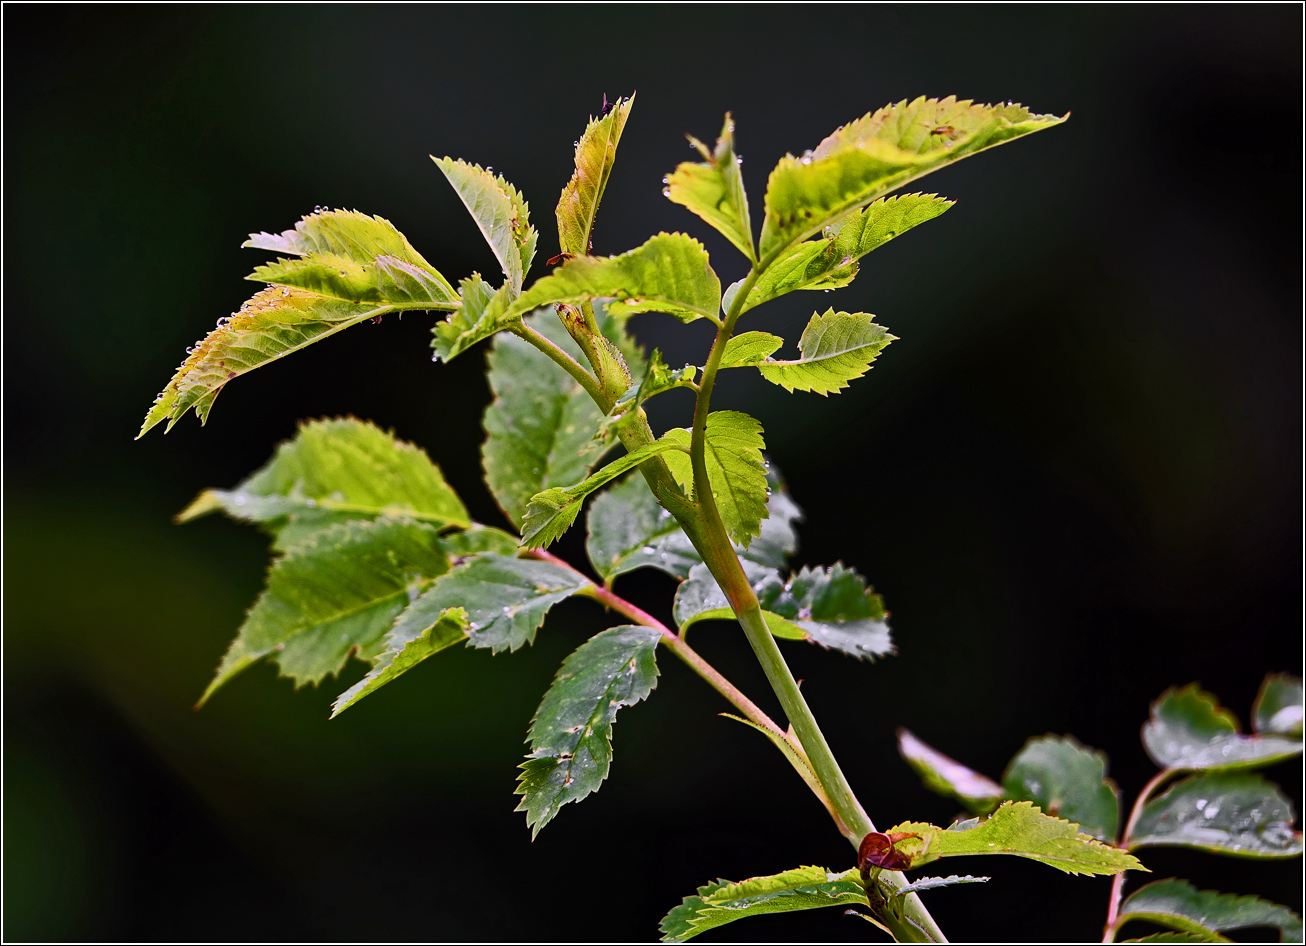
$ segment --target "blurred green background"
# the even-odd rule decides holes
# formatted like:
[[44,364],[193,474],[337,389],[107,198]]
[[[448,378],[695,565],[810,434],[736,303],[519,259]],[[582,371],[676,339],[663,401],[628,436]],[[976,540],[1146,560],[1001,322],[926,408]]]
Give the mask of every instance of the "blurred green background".
[[[215,519],[176,528],[169,519],[203,486],[230,486],[263,461],[301,418],[354,412],[427,447],[479,520],[501,522],[478,477],[483,357],[431,364],[428,316],[362,326],[230,386],[203,430],[192,418],[133,443],[146,409],[190,344],[250,295],[247,232],[284,229],[318,204],[385,215],[450,279],[497,267],[428,153],[492,164],[527,193],[542,233],[540,261],[556,253],[551,208],[570,171],[571,145],[603,96],[639,92],[594,238],[596,253],[622,252],[663,228],[703,238],[725,283],[743,274],[725,240],[660,196],[662,175],[689,156],[682,133],[711,136],[731,109],[755,209],[771,164],[869,109],[919,93],[1021,101],[1038,111],[1074,112],[1069,124],[931,176],[924,186],[960,201],[945,217],[872,254],[852,287],[818,304],[873,312],[900,337],[867,377],[836,398],[786,394],[738,371],[723,379],[715,406],[746,408],[765,424],[770,453],[808,514],[798,562],[855,564],[887,598],[900,654],[871,666],[797,644],[788,647],[795,672],[873,820],[950,819],[954,805],[925,792],[892,750],[896,724],[995,777],[1028,735],[1069,732],[1110,754],[1113,774],[1130,797],[1153,772],[1136,738],[1150,702],[1165,686],[1199,680],[1244,719],[1264,671],[1301,668],[1301,9],[1295,6],[1019,7],[92,7],[5,7],[4,937],[13,940],[652,939],[661,914],[705,880],[851,861],[851,852],[771,746],[714,714],[728,707],[669,657],[654,697],[621,715],[610,781],[531,841],[512,793],[528,719],[561,659],[605,620],[585,601],[558,607],[534,647],[510,656],[452,650],[328,724],[329,699],[363,672],[299,693],[265,665],[246,673],[197,714],[190,709],[260,586],[268,552],[256,531]],[[934,895],[929,906],[955,939],[1072,940],[1099,936],[1108,885],[1022,862],[983,864],[993,883]],[[1157,873],[1301,907],[1300,867],[1158,852],[1147,859]],[[715,938],[862,939],[860,923],[820,912],[732,926]],[[700,649],[769,710],[778,712],[739,632],[720,623],[697,632]],[[703,360],[708,330],[649,314],[631,324],[673,364]],[[815,300],[797,293],[751,315],[749,327],[797,338]],[[656,614],[669,611],[671,579],[636,573],[623,586]],[[690,402],[672,394],[656,406],[655,428],[683,424]],[[1289,764],[1269,774],[1300,799],[1300,769]],[[561,548],[578,561],[580,529]]]

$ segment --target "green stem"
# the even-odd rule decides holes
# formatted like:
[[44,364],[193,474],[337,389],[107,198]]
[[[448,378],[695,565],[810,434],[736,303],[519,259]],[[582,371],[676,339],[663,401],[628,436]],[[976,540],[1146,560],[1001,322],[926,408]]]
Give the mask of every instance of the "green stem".
[[[1155,775],[1144,787],[1136,799],[1129,818],[1121,835],[1119,846],[1127,851],[1132,840],[1134,830],[1146,803],[1161,785],[1177,772],[1173,769],[1167,768]],[[1102,943],[1113,943],[1120,924],[1119,913],[1124,888],[1125,872],[1114,875],[1112,884],[1104,933]]]
[[542,352],[571,375],[591,397],[605,412],[611,409],[612,400],[605,397],[603,390],[598,381],[566,352],[546,337],[523,323],[519,322],[510,326],[507,330],[519,336]]

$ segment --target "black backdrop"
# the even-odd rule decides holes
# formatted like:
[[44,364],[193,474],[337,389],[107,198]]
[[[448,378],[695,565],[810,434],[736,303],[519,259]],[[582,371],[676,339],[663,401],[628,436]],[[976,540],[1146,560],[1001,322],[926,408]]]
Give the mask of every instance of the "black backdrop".
[[[190,343],[248,296],[246,232],[281,229],[318,204],[386,215],[451,279],[496,266],[427,153],[493,164],[532,199],[544,259],[556,252],[550,216],[579,132],[605,94],[639,93],[595,235],[596,252],[622,252],[658,230],[685,229],[706,241],[724,282],[742,275],[724,240],[660,195],[660,177],[688,156],[682,132],[711,136],[732,109],[755,208],[771,164],[870,108],[918,93],[1022,101],[1038,111],[1074,111],[1068,124],[932,176],[926,186],[960,201],[949,214],[872,255],[837,306],[874,312],[900,337],[867,377],[838,397],[789,396],[750,377],[726,377],[716,406],[746,407],[765,423],[770,451],[807,513],[799,561],[854,563],[886,595],[901,655],[871,665],[791,644],[793,668],[873,820],[948,819],[956,806],[925,792],[892,750],[897,724],[995,777],[1028,735],[1069,732],[1110,754],[1112,773],[1131,796],[1152,772],[1136,738],[1149,701],[1168,685],[1200,679],[1244,719],[1263,672],[1301,666],[1301,10],[1298,6],[1026,7],[969,6],[97,7],[5,7],[5,935],[11,939],[651,939],[661,914],[701,881],[851,860],[820,809],[765,741],[713,715],[727,707],[669,657],[654,697],[619,720],[612,778],[531,841],[511,791],[528,718],[560,659],[604,621],[583,601],[559,607],[534,648],[512,656],[450,651],[329,724],[329,699],[362,672],[298,694],[268,666],[247,672],[197,715],[189,710],[261,582],[266,542],[251,530],[216,519],[178,529],[167,519],[204,485],[229,486],[263,461],[299,418],[355,412],[426,446],[479,519],[501,521],[478,479],[482,355],[433,366],[425,316],[361,327],[229,387],[203,430],[192,419],[133,443],[141,416]],[[1023,862],[981,864],[995,881],[930,897],[937,919],[956,939],[1080,939],[1099,935],[1108,885]],[[1300,867],[1158,852],[1147,857],[1158,873],[1301,906]],[[834,911],[744,923],[715,937],[859,939],[869,930]],[[700,648],[769,709],[774,705],[738,631],[720,623],[696,634]],[[634,332],[677,364],[703,357],[706,329],[641,315]],[[747,326],[796,338],[814,303],[810,295],[768,305]],[[624,580],[632,596],[665,613],[671,580],[642,574]],[[654,424],[682,424],[689,404],[668,396]],[[1299,798],[1300,769],[1288,764],[1270,774]]]

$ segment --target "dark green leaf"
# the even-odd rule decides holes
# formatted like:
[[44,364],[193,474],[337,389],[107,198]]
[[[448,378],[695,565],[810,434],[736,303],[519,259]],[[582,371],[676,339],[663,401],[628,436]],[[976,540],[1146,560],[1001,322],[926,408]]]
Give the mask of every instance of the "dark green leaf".
[[[734,616],[724,592],[709,571],[706,565],[700,562],[691,567],[687,579],[678,587],[673,604],[673,618],[679,629],[685,629],[700,621],[707,620],[733,620]],[[741,564],[750,582],[758,590],[778,581],[778,575],[775,569],[758,564],[747,559],[741,559]]]
[[938,216],[954,204],[935,195],[910,194],[879,200],[828,227],[823,238],[797,244],[768,267],[754,285],[743,308],[742,312],[794,290],[830,290],[848,285],[858,272],[860,258],[914,227]]
[[612,756],[611,731],[618,709],[643,701],[655,687],[658,674],[654,652],[662,632],[643,626],[620,626],[601,632],[582,645],[565,660],[536,713],[530,729],[531,754],[521,766],[517,793],[524,796],[516,810],[526,811],[533,838],[556,815],[563,804],[581,799],[597,789],[608,774]]
[[586,497],[618,476],[657,455],[682,449],[677,441],[663,438],[644,445],[608,464],[578,484],[567,488],[553,488],[540,492],[531,498],[523,521],[522,548],[543,548],[555,541],[570,528],[578,515]]
[[382,639],[397,614],[449,567],[436,527],[406,519],[383,517],[373,521],[350,521],[322,530],[272,563],[266,589],[255,603],[200,701],[201,706],[222,684],[259,659],[271,655],[283,674],[295,680],[297,686],[318,682],[327,675],[338,673],[352,653],[370,663],[383,649]]
[[1028,802],[1005,802],[986,820],[962,830],[944,829],[925,823],[904,823],[887,830],[889,837],[907,835],[895,843],[895,850],[910,861],[904,869],[915,869],[942,857],[985,854],[1008,854],[1029,858],[1071,874],[1116,874],[1128,869],[1143,869],[1137,859],[1124,851],[1104,844],[1089,836],[1078,832],[1078,825],[1045,814]]
[[1230,940],[1217,935],[1213,937],[1200,934],[1165,931],[1139,938],[1118,941],[1124,943],[1148,943],[1185,944],[1219,942],[1230,942]]
[[1005,797],[1003,788],[985,776],[961,764],[926,744],[905,728],[897,730],[899,753],[919,775],[927,788],[938,794],[959,800],[972,814],[981,815],[991,812]]
[[621,574],[645,566],[654,567],[680,578],[687,578],[690,568],[701,560],[676,520],[660,506],[642,476],[637,471],[596,497],[590,507],[587,518],[588,535],[586,547],[590,562],[603,579],[610,581]]
[[691,136],[690,141],[704,159],[704,163],[681,163],[667,179],[668,188],[663,192],[673,202],[684,206],[707,222],[722,234],[751,261],[756,262],[747,199],[734,149],[734,122],[727,113],[721,134],[712,150]]
[[280,550],[335,522],[374,517],[385,514],[405,516],[443,526],[467,527],[470,523],[466,509],[423,450],[377,428],[374,424],[349,417],[302,422],[294,439],[281,444],[272,460],[231,491],[207,489],[176,517],[182,523],[217,510],[244,521],[261,522],[275,537],[274,548]]
[[1283,858],[1299,856],[1303,853],[1302,834],[1292,829],[1296,817],[1290,802],[1270,783],[1257,774],[1236,771],[1203,773],[1184,779],[1147,803],[1134,829],[1129,848],[1133,850],[1147,846],[1183,846],[1247,858]]
[[1301,918],[1286,908],[1253,896],[1240,896],[1209,891],[1200,891],[1184,880],[1168,879],[1146,885],[1133,893],[1121,903],[1117,928],[1130,920],[1143,920],[1184,932],[1206,937],[1205,941],[1221,941],[1221,937],[1214,935],[1225,931],[1257,927],[1277,927],[1282,942],[1301,943],[1303,939],[1303,926]]
[[634,99],[634,95],[624,100],[619,98],[607,114],[591,121],[577,144],[575,156],[575,172],[562,192],[556,211],[561,252],[574,255],[585,255],[591,252],[591,234],[597,210],[614,162],[617,147]]
[[1028,133],[1061,123],[1065,117],[1032,114],[1020,105],[980,106],[950,97],[940,100],[922,98],[885,107],[845,126],[826,138],[815,151],[800,158],[786,156],[769,175],[760,248],[764,260],[780,254],[788,247],[815,234],[853,210],[947,164]]
[[1213,696],[1200,690],[1195,683],[1181,688],[1168,690],[1152,705],[1150,718],[1143,728],[1142,738],[1149,755],[1160,767],[1193,770],[1209,770],[1262,767],[1302,753],[1302,740],[1278,735],[1240,736],[1237,720],[1231,712],[1220,707]]
[[[705,460],[708,477],[717,508],[728,535],[733,541],[747,547],[760,533],[762,520],[766,517],[769,491],[762,451],[765,447],[760,423],[747,414],[733,411],[717,411],[708,415],[705,431]],[[692,493],[693,479],[689,453],[666,454],[667,464],[682,486]],[[691,443],[691,432],[681,427],[667,431],[663,439],[678,441],[687,452]]]
[[1011,799],[1031,801],[1049,814],[1079,823],[1083,832],[1109,842],[1115,841],[1119,818],[1119,800],[1117,787],[1106,776],[1107,761],[1103,754],[1084,747],[1073,738],[1049,735],[1030,739],[1010,763],[1003,777],[1003,786]]
[[894,650],[881,597],[866,585],[864,579],[853,570],[837,564],[829,568],[803,568],[782,583],[777,574],[763,581],[757,589],[759,600],[764,610],[783,618],[811,642],[861,658],[870,658],[890,653]]
[[432,625],[394,649],[387,649],[378,656],[372,669],[364,678],[337,697],[332,706],[332,718],[432,655],[467,638],[468,616],[464,609],[455,607],[443,610]]
[[[486,409],[483,424],[488,436],[482,447],[482,460],[487,484],[504,514],[519,528],[530,498],[545,488],[570,485],[582,480],[607,448],[593,437],[603,416],[599,408],[570,375],[527,342],[507,333],[496,336],[489,354],[488,380],[495,399]],[[527,322],[576,358],[584,357],[556,318],[547,311],[528,318]]]
[[437,623],[449,608],[463,608],[467,613],[467,635],[471,646],[491,649],[494,654],[506,649],[513,651],[532,642],[550,607],[588,586],[591,582],[578,572],[546,562],[487,553],[476,556],[450,570],[399,615],[386,639],[388,649],[397,652]]
[[1264,680],[1253,705],[1253,729],[1258,732],[1279,734],[1300,739],[1303,734],[1303,688],[1301,679],[1284,674],[1268,674]]
[[638,248],[618,256],[608,257],[576,256],[549,275],[540,279],[508,309],[506,317],[511,318],[545,305],[564,303],[575,304],[602,298],[614,299],[606,307],[610,316],[620,318],[636,313],[649,311],[666,312],[686,323],[705,316],[716,321],[721,298],[719,280],[709,265],[707,253],[699,242],[683,234],[660,233]]
[[834,874],[821,867],[804,867],[773,875],[756,877],[737,883],[722,880],[699,887],[697,896],[687,897],[662,920],[663,942],[683,942],[703,932],[749,916],[789,912],[827,907],[867,906],[868,902],[856,869]]
[[534,255],[538,233],[529,223],[529,207],[518,191],[502,177],[476,165],[446,157],[442,159],[431,157],[457,192],[500,263],[507,284],[515,292],[519,292]]
[[782,361],[764,360],[756,365],[763,377],[789,391],[800,390],[827,395],[848,387],[848,382],[863,375],[884,347],[896,339],[869,314],[837,312],[830,308],[825,314],[813,314],[799,342],[802,357],[796,360]]

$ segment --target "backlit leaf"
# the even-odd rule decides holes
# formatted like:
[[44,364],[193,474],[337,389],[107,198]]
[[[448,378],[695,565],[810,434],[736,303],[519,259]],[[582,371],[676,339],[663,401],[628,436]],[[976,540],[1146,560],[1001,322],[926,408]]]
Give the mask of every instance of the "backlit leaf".
[[1168,879],[1146,885],[1128,896],[1120,906],[1117,929],[1129,920],[1141,920],[1206,937],[1205,941],[1222,941],[1216,934],[1231,930],[1259,927],[1278,928],[1281,942],[1301,943],[1303,939],[1303,926],[1301,918],[1285,907],[1248,895],[1221,894],[1215,891],[1200,891],[1185,880]]
[[664,918],[660,927],[665,943],[683,942],[705,931],[751,916],[833,907],[868,906],[867,899],[856,869],[834,874],[821,867],[802,867],[778,874],[751,878],[737,883],[721,880],[699,887],[697,896],[687,897]]
[[767,268],[754,285],[741,311],[745,311],[794,290],[827,290],[848,286],[859,270],[859,259],[915,226],[937,217],[952,206],[954,202],[933,195],[911,194],[881,199],[829,226],[822,238],[796,244]]
[[452,569],[412,602],[396,619],[386,638],[387,650],[397,652],[435,625],[449,609],[463,608],[467,616],[467,635],[470,646],[490,649],[494,654],[506,650],[514,651],[533,640],[549,609],[589,585],[589,580],[576,571],[543,561],[486,553],[474,557]]
[[1262,767],[1302,753],[1302,740],[1274,734],[1246,736],[1240,734],[1237,721],[1231,712],[1219,706],[1214,696],[1200,690],[1195,683],[1184,687],[1168,689],[1152,706],[1151,715],[1142,732],[1143,743],[1152,759],[1163,768],[1206,770]]
[[897,732],[899,753],[919,775],[927,788],[941,796],[957,798],[972,814],[981,815],[991,812],[1005,797],[1004,788],[985,776],[961,764],[926,744],[905,728],[899,728]]
[[691,136],[691,143],[705,159],[703,163],[681,163],[667,179],[666,196],[673,202],[684,206],[707,222],[722,234],[751,261],[756,262],[747,198],[734,148],[734,122],[727,113],[721,134],[712,150]]
[[1065,117],[1035,115],[1016,103],[996,106],[977,105],[950,97],[940,100],[922,98],[890,105],[838,129],[809,154],[796,158],[787,155],[769,175],[765,204],[766,209],[759,250],[763,260],[812,235],[857,208],[949,163],[1031,132],[1060,124]]
[[1254,773],[1232,771],[1201,773],[1184,779],[1147,803],[1134,829],[1129,847],[1133,850],[1147,846],[1179,846],[1250,858],[1283,858],[1300,856],[1303,852],[1302,834],[1292,828],[1296,818],[1291,803],[1273,785]]
[[654,652],[662,632],[643,626],[619,626],[601,632],[583,644],[565,660],[534,716],[530,730],[531,753],[522,765],[517,793],[524,796],[516,810],[526,811],[533,838],[556,815],[563,804],[581,799],[598,789],[608,774],[612,757],[611,731],[618,709],[643,701],[656,685],[658,671]]
[[1279,734],[1300,739],[1303,734],[1303,688],[1301,679],[1284,674],[1268,674],[1264,680],[1253,705],[1253,729],[1258,732]]
[[510,307],[506,316],[512,318],[542,306],[561,303],[572,304],[603,298],[612,299],[607,308],[609,316],[620,318],[639,312],[653,311],[669,313],[686,323],[705,316],[715,320],[721,299],[719,280],[709,265],[707,253],[699,242],[683,234],[660,233],[641,246],[624,254],[611,257],[575,256],[548,276],[541,278]]
[[827,395],[848,387],[848,382],[863,375],[884,347],[896,339],[869,314],[837,312],[830,308],[823,314],[814,314],[800,338],[799,345],[802,357],[796,360],[764,360],[756,365],[763,377],[789,391],[800,390]]
[[884,833],[891,839],[905,835],[893,845],[896,854],[907,861],[900,869],[915,869],[942,857],[985,854],[1008,854],[1028,858],[1071,874],[1115,874],[1127,869],[1143,869],[1137,859],[1124,851],[1104,844],[1089,836],[1078,832],[1078,825],[1045,814],[1028,802],[1004,802],[988,819],[961,830],[945,829],[924,823],[902,823]]
[[550,488],[534,495],[527,506],[522,529],[522,546],[526,548],[545,547],[555,541],[570,528],[578,515],[586,497],[623,473],[656,455],[681,449],[678,442],[663,438],[644,445],[608,464],[581,482],[566,488]]
[[718,367],[721,369],[739,367],[752,366],[764,361],[784,344],[784,340],[778,336],[766,332],[752,331],[733,336],[727,344]]
[[1106,756],[1081,745],[1072,737],[1048,736],[1030,739],[1010,763],[1003,777],[1003,785],[1009,798],[1033,802],[1049,814],[1079,823],[1081,830],[1102,840],[1114,843],[1119,819],[1119,803],[1118,792],[1113,782],[1106,778]]
[[[747,414],[733,411],[719,411],[709,414],[705,429],[705,461],[709,481],[717,508],[728,535],[733,541],[746,547],[760,534],[761,522],[767,515],[768,488],[766,468],[762,453],[765,446],[760,423]],[[692,493],[692,469],[688,453],[667,453],[667,464],[681,485]],[[675,427],[664,435],[664,439],[674,440],[688,450],[692,440],[691,431]]]
[[446,320],[437,322],[432,331],[433,336],[432,345],[438,359],[446,363],[480,341],[502,330],[510,322],[504,315],[514,296],[511,286],[507,284],[496,290],[483,280],[478,272],[461,281],[457,308]]
[[446,157],[442,159],[431,157],[457,192],[500,263],[506,282],[515,292],[520,291],[525,273],[529,270],[537,240],[537,231],[529,224],[529,207],[518,191],[502,177],[476,165]]
[[281,444],[270,462],[232,490],[207,489],[176,517],[182,523],[219,509],[236,519],[260,523],[275,536],[274,549],[281,550],[332,523],[387,514],[400,515],[442,526],[467,527],[470,523],[466,509],[423,450],[355,417],[302,422],[294,439]]
[[574,174],[563,190],[556,211],[561,252],[578,256],[589,254],[591,250],[593,224],[602,195],[613,166],[617,147],[634,99],[634,95],[623,100],[619,98],[606,115],[592,120],[577,143]]
[[396,649],[388,649],[379,654],[373,668],[364,678],[337,697],[332,706],[332,718],[427,658],[467,638],[468,615],[463,608],[448,608],[441,612],[434,623],[414,638],[406,641]]
[[[593,438],[603,415],[592,399],[568,373],[521,338],[503,332],[496,337],[488,355],[489,369],[487,376],[495,400],[485,410],[483,424],[488,436],[481,450],[486,482],[503,513],[519,528],[529,500],[540,491],[555,486],[566,486],[582,481],[607,447]],[[528,317],[526,322],[576,358],[584,357],[553,313],[547,311]]]
[[383,639],[396,615],[450,567],[435,526],[406,519],[383,517],[373,521],[355,520],[321,530],[271,563],[266,589],[254,604],[200,701],[200,706],[225,682],[264,656],[271,656],[284,676],[292,678],[299,687],[339,672],[351,654],[371,663],[383,649]]

